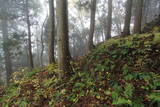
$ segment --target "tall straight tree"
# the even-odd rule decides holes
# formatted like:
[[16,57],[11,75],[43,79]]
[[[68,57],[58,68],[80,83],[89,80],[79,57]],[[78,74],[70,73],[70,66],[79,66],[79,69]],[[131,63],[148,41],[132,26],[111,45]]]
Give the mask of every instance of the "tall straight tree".
[[123,32],[123,36],[129,35],[130,33],[130,25],[131,21],[132,7],[132,0],[127,0],[126,5],[126,11],[125,9],[126,13],[125,16],[125,20]]
[[97,0],[91,0],[91,12],[90,25],[89,39],[88,42],[88,49],[89,51],[94,47],[93,42],[93,38],[95,26],[95,18],[96,8],[96,4]]
[[160,14],[160,0],[159,2],[159,16]]
[[25,0],[25,8],[26,20],[27,24],[28,38],[28,45],[29,59],[29,66],[31,70],[34,66],[33,59],[32,51],[31,38],[31,29],[30,26],[31,28],[30,20],[29,11],[28,7],[29,9],[28,4],[28,0]]
[[135,0],[135,15],[134,28],[134,33],[141,33],[141,28],[142,20],[142,16],[143,4],[143,0]]
[[44,28],[46,23],[48,19],[48,16],[47,16],[44,21],[42,25],[41,34],[41,53],[40,58],[41,66],[43,66],[43,58],[44,46],[44,42],[43,38],[44,34]]
[[106,30],[107,28],[106,32],[105,37],[106,40],[110,38],[111,38],[111,34],[112,22],[112,0],[108,0],[108,10],[107,23],[107,27]]
[[55,33],[55,21],[54,6],[54,0],[49,0],[49,22],[50,20],[49,27],[50,30],[49,35],[49,61],[50,65],[51,63],[55,63],[54,52],[54,47]]
[[151,1],[149,0],[144,0],[143,14],[142,25],[144,26],[148,21],[149,7],[151,6],[149,6]]
[[58,27],[57,32],[58,30],[57,34],[58,38],[58,66],[60,71],[61,71],[59,75],[60,78],[62,79],[62,78],[67,76],[68,75],[69,75],[72,70],[70,62],[70,56],[68,56],[69,43],[68,40],[69,38],[68,35],[69,37],[68,32],[69,34],[68,27],[68,0],[57,0],[57,16],[58,20],[56,21],[58,21],[57,25]]
[[7,45],[9,41],[8,32],[8,16],[7,7],[7,3],[8,1],[7,0],[3,0],[2,10],[3,14],[2,21],[1,20],[2,29],[3,43],[3,47],[5,62],[5,66],[6,72],[7,82],[8,84],[12,71],[12,64],[10,50],[8,45]]

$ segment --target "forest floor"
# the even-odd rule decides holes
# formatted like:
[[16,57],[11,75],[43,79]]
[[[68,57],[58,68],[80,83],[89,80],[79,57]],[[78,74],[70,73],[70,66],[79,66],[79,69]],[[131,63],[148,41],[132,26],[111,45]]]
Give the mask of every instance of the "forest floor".
[[91,52],[87,55],[72,63],[74,70],[73,74],[68,77],[67,79],[59,81],[58,76],[58,69],[56,64],[50,65],[42,69],[35,68],[32,72],[28,72],[27,69],[21,69],[21,72],[15,72],[13,75],[10,86],[0,88],[0,106],[5,107],[118,107],[151,107],[156,106],[155,102],[160,101],[160,40],[160,26],[154,27],[147,33],[131,35],[124,38],[114,38],[104,42],[100,44]]

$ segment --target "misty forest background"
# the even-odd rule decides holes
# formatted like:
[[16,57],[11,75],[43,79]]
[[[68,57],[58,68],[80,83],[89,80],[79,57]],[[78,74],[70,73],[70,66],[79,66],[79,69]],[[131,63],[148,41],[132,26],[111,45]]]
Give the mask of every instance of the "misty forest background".
[[[56,82],[56,85],[61,83],[72,76],[77,69],[77,63],[81,61],[82,58],[86,59],[89,57],[83,58],[87,55],[94,54],[96,47],[109,40],[113,38],[113,41],[107,43],[111,45],[118,38],[122,38],[122,39],[135,34],[139,35],[147,32],[148,28],[152,26],[156,26],[159,24],[157,29],[159,28],[160,8],[160,0],[42,0],[0,0],[0,85],[9,87],[9,84],[13,84],[9,79],[13,79],[11,75],[15,72],[33,72],[38,69],[41,71],[50,64],[54,64],[59,71],[57,75],[59,82]],[[83,71],[84,69],[92,71],[92,66],[83,67],[79,66],[79,70]],[[122,102],[131,105],[131,103],[123,100]],[[113,46],[109,51],[113,51],[115,46]],[[122,66],[123,62],[118,65]],[[106,102],[114,106],[110,102]],[[141,41],[142,40],[146,37],[142,37]],[[156,102],[152,102],[151,105],[152,105]],[[103,53],[102,55],[98,57],[103,57]],[[138,38],[136,41],[140,41]],[[112,65],[109,66],[114,68]],[[95,75],[91,73],[92,76]],[[159,59],[159,56],[156,57]],[[61,107],[62,105],[57,107]]]
[[[49,37],[52,31],[49,25],[51,22],[49,19],[48,1],[43,2],[43,5],[40,1],[34,0],[0,0],[1,32],[1,45],[0,57],[1,77],[4,81],[6,77],[5,75],[10,75],[13,71],[17,71],[21,67],[30,67],[29,61],[30,57],[29,52],[30,43],[32,47],[31,47],[33,59],[32,59],[34,64],[30,66],[38,67],[43,66],[49,64],[49,59],[48,55],[49,47],[48,45],[50,40]],[[72,57],[84,56],[87,52],[87,42],[89,38],[90,26],[90,22],[91,2],[87,0],[69,0],[68,3],[69,12],[68,13],[69,19],[68,17],[69,23],[69,40],[70,52]],[[107,0],[98,0],[96,6],[97,4],[95,19],[95,28],[93,40],[95,45],[105,40],[106,36],[108,36],[106,32],[108,28],[107,20],[108,12],[108,5]],[[112,20],[111,36],[118,36],[122,34],[123,30],[124,23],[125,17],[125,8],[126,0],[113,0],[113,7]],[[143,4],[142,15],[142,27],[147,23],[151,21],[157,17],[160,13],[160,0],[144,0]],[[133,5],[131,23],[131,31],[133,34],[133,30],[135,15],[137,13],[136,8],[136,0],[133,0]],[[54,43],[55,47],[55,56],[57,60],[57,37],[56,35]],[[55,15],[55,29],[54,33],[56,34],[57,28],[57,23]],[[56,11],[56,4],[54,7]]]

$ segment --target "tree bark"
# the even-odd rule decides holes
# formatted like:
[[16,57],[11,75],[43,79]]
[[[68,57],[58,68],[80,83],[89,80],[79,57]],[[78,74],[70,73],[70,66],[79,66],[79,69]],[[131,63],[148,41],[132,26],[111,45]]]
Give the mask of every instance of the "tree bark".
[[105,34],[106,38],[104,39],[109,40],[107,39],[111,38],[111,34],[112,22],[112,0],[108,0],[108,10],[107,23],[107,29],[106,27],[107,31],[106,29],[106,36]]
[[135,2],[135,15],[134,28],[134,33],[141,33],[142,17],[143,4],[143,0],[135,0],[136,4]]
[[57,13],[58,21],[57,25],[58,27],[57,31],[58,30],[57,34],[58,38],[58,65],[59,69],[61,72],[59,73],[59,77],[61,80],[64,76],[64,78],[68,76],[71,72],[72,70],[70,62],[70,58],[69,57],[71,56],[68,56],[69,43],[68,40],[69,39],[68,35],[69,37],[68,32],[68,0],[57,0]]
[[49,62],[50,64],[55,63],[54,52],[54,47],[55,33],[55,19],[54,4],[54,0],[49,0],[49,22],[50,20],[49,27],[50,31],[49,36]]
[[95,26],[95,20],[96,6],[96,1],[98,0],[91,0],[91,12],[90,25],[89,39],[88,42],[88,50],[91,51],[89,50],[93,49],[94,45],[93,44],[93,38]]
[[[69,43],[69,34],[68,35],[67,37],[66,35],[66,40],[67,48],[66,46],[67,50],[66,48],[68,58],[71,60],[72,58],[70,51],[70,50],[69,46],[70,48]],[[66,17],[67,21],[67,27],[68,25],[68,0],[66,0],[66,15],[67,19]],[[68,30],[68,34],[69,32]],[[68,29],[69,29],[69,28],[68,27]]]
[[132,7],[132,0],[127,0],[126,4],[126,8],[125,21],[123,32],[123,36],[130,35],[130,25],[131,21]]
[[29,27],[31,27],[29,13],[28,4],[28,0],[25,1],[25,5],[26,11],[25,9],[26,15],[27,24],[28,36],[28,44],[29,58],[29,65],[30,69],[33,69],[34,67],[33,58],[32,51],[31,38],[31,28]]

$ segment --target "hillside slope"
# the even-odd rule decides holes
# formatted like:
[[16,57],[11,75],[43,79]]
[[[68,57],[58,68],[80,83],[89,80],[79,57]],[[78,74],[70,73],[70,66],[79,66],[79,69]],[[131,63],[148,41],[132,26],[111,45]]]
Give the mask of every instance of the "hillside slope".
[[152,107],[156,101],[160,101],[160,91],[158,90],[160,86],[160,27],[154,27],[154,30],[149,33],[143,34],[131,35],[127,37],[123,38],[117,38],[111,39],[100,44],[90,53],[78,62],[73,62],[74,69],[74,73],[68,79],[60,81],[58,79],[58,72],[57,65],[49,65],[42,70],[40,69],[36,69],[32,72],[28,72],[24,69],[20,70],[23,72],[17,72],[13,74],[12,84],[8,87],[0,87],[0,104],[3,107],[65,107],[113,107],[145,107]]

